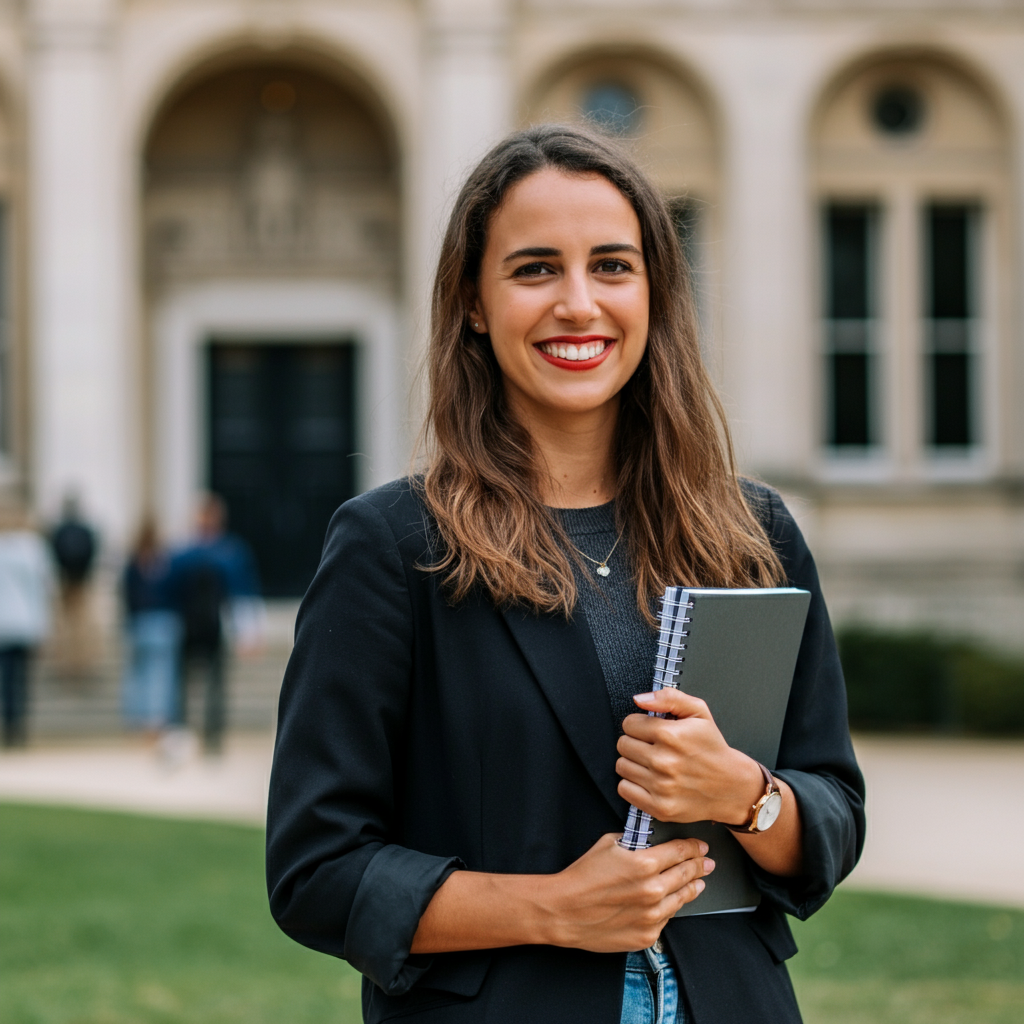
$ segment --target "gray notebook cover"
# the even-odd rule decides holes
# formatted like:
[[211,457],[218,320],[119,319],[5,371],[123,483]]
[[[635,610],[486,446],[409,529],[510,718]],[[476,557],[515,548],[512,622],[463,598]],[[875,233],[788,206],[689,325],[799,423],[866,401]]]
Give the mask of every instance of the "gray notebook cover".
[[[679,689],[704,699],[727,742],[770,768],[774,767],[811,594],[804,590],[781,588],[734,590],[696,589],[688,591],[693,604],[685,657],[678,675]],[[678,912],[678,917],[751,909],[760,903],[760,894],[750,878],[748,856],[727,828],[709,821],[684,824],[653,821],[653,845],[674,838],[700,838],[709,844],[709,854],[716,862],[716,870],[706,878],[705,892]]]

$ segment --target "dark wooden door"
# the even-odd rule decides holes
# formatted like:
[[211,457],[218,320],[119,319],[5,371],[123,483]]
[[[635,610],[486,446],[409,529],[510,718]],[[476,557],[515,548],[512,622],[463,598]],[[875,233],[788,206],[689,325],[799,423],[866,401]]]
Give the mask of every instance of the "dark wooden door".
[[208,348],[208,485],[228,504],[229,528],[249,542],[257,558],[264,594],[271,597],[302,596],[318,565],[326,527],[335,508],[355,493],[353,455],[355,451],[354,395],[355,387],[355,347],[351,342],[314,343],[246,343],[213,341]]

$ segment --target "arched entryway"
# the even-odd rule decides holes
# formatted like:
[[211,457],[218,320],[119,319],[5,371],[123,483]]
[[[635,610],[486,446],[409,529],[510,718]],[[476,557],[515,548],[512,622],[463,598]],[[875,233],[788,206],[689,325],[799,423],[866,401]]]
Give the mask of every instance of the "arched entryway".
[[394,475],[401,465],[400,410],[404,379],[396,338],[400,228],[398,159],[392,133],[373,96],[355,80],[298,56],[267,61],[244,60],[195,76],[170,98],[153,124],[145,150],[144,207],[146,290],[150,314],[149,379],[153,402],[153,493],[173,532],[185,531],[196,492],[213,489],[227,501],[232,524],[255,548],[268,597],[301,596],[316,567],[327,521],[338,504],[364,488]]

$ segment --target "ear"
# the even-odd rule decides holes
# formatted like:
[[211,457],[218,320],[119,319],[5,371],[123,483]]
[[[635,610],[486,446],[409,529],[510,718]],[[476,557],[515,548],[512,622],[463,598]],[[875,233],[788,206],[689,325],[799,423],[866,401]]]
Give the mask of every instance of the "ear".
[[486,319],[483,313],[477,290],[471,282],[463,281],[462,292],[467,312],[467,319],[471,330],[482,335],[488,333]]

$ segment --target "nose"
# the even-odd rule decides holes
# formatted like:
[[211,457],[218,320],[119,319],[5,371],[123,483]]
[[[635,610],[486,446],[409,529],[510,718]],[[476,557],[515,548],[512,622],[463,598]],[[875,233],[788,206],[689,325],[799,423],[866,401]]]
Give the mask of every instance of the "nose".
[[581,327],[602,315],[593,291],[593,282],[584,268],[577,272],[573,271],[566,273],[562,280],[562,286],[553,310],[554,316],[558,319]]

